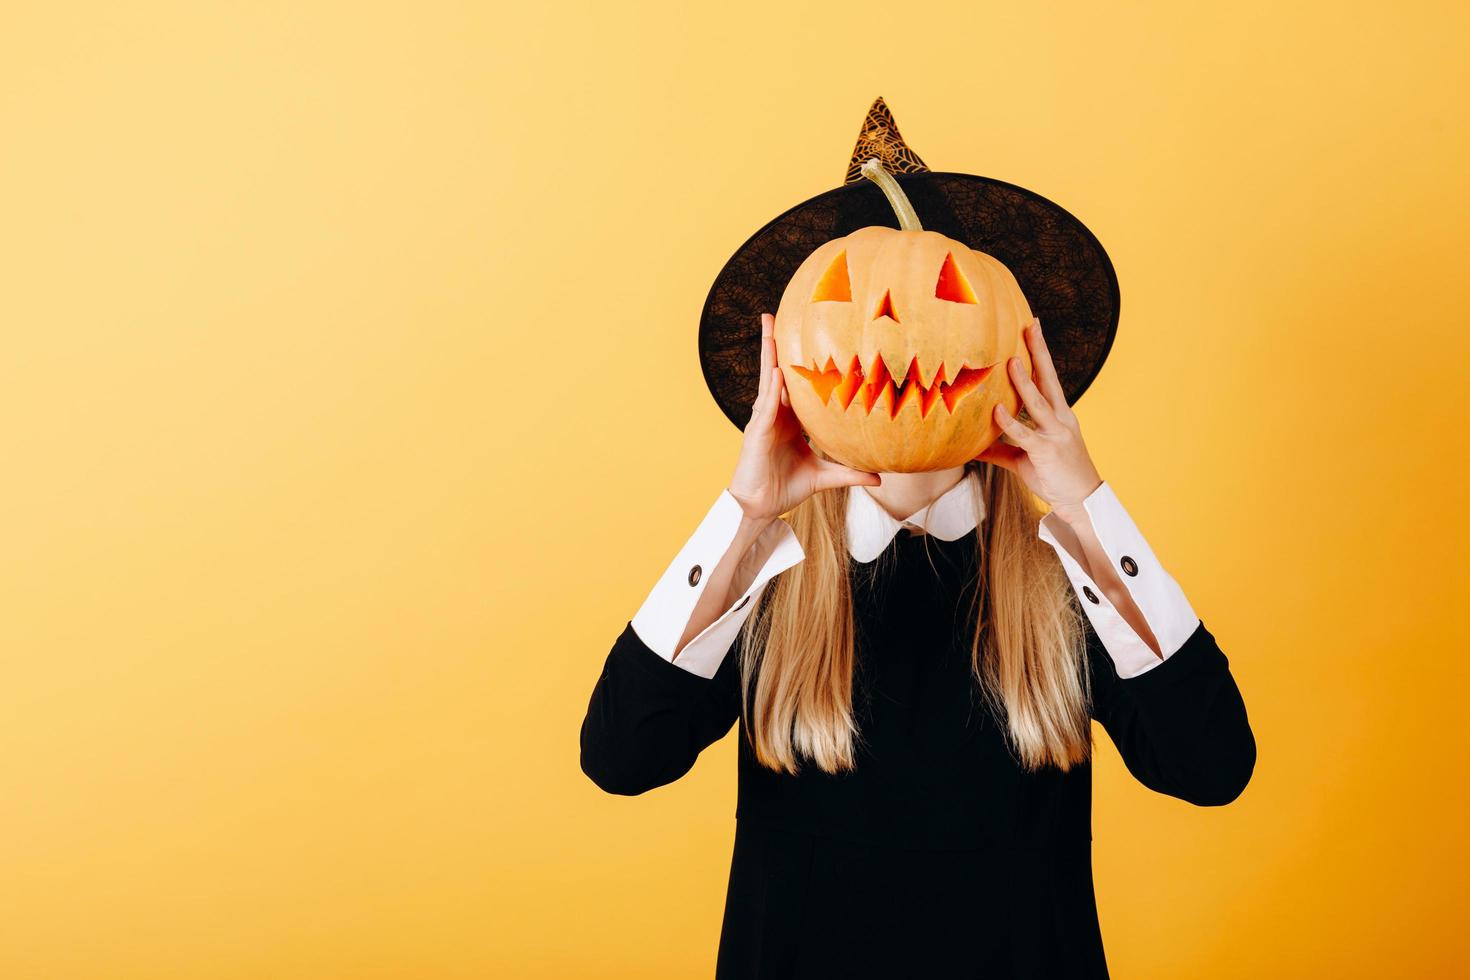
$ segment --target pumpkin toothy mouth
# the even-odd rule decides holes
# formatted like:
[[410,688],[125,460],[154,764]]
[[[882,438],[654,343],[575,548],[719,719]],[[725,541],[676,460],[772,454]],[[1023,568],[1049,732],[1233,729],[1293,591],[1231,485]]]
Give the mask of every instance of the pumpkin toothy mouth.
[[936,404],[942,403],[951,415],[961,400],[983,384],[998,362],[978,368],[961,366],[953,379],[947,379],[945,366],[941,363],[930,386],[922,386],[916,357],[912,358],[904,378],[899,379],[890,373],[880,354],[876,355],[871,368],[865,373],[856,355],[845,370],[838,367],[830,356],[825,367],[792,365],[793,370],[809,381],[824,405],[832,403],[833,397],[844,411],[856,404],[869,416],[885,390],[889,392],[889,417],[894,420],[907,402],[913,401],[918,404],[921,417],[926,419]]

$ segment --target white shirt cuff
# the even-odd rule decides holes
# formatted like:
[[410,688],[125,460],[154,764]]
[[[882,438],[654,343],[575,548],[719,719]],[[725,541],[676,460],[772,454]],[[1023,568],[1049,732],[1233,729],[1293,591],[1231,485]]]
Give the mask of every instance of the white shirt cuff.
[[796,535],[787,522],[778,518],[762,533],[736,566],[729,592],[738,598],[674,657],[675,649],[713,570],[732,545],[743,515],[742,508],[726,487],[631,620],[634,632],[650,649],[676,665],[704,678],[713,678],[769,580],[806,557]]
[[1161,647],[1162,659],[1134,630],[1070,551],[1060,543],[1048,522],[1062,520],[1049,513],[1041,520],[1037,536],[1054,547],[1093,627],[1116,666],[1120,678],[1134,677],[1157,666],[1180,648],[1201,622],[1177,582],[1166,572],[1108,482],[1104,481],[1082,503],[1103,549]]

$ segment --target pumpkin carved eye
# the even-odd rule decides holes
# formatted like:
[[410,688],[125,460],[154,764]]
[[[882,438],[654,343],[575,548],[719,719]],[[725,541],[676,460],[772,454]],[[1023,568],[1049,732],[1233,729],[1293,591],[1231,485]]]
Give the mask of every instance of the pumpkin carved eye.
[[978,301],[970,285],[958,268],[951,253],[947,253],[936,284],[935,298],[956,303],[978,304]]
[[846,252],[844,249],[831,263],[817,284],[810,302],[836,301],[847,302],[851,301],[851,293]]

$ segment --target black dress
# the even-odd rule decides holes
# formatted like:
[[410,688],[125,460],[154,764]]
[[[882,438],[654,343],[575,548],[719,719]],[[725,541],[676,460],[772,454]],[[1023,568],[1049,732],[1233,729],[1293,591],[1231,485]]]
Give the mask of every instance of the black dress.
[[[629,624],[616,639],[595,686],[581,730],[581,768],[600,788],[616,794],[638,794],[677,779],[692,767],[698,754],[740,721],[737,822],[716,974],[720,978],[897,977],[1108,977],[1091,875],[1091,766],[1025,772],[1010,752],[1002,730],[981,702],[969,673],[976,532],[952,541],[900,532],[891,565],[870,581],[855,562],[856,655],[854,705],[862,737],[856,771],[830,776],[808,762],[799,776],[778,774],[755,763],[740,716],[737,642],[713,678],[703,678],[661,657],[642,642]],[[1227,804],[1244,790],[1257,754],[1242,698],[1223,653],[1201,621],[1182,648],[1142,675],[1122,680],[1090,624],[1086,628],[1093,715],[1108,731],[1132,775],[1149,788],[1202,806]]]

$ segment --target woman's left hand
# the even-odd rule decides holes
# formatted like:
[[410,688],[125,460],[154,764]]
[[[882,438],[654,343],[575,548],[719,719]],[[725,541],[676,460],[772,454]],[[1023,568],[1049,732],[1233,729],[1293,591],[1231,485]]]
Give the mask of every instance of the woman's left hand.
[[1087,516],[1081,502],[1103,482],[1091,459],[1080,430],[1079,422],[1068,403],[1043,337],[1039,319],[1034,319],[1024,332],[1037,378],[1028,376],[1023,359],[1010,357],[1006,368],[1028,414],[1036,424],[1033,428],[1022,423],[1001,404],[995,405],[994,418],[1004,434],[1018,445],[1013,446],[998,440],[975,458],[1001,466],[1018,474],[1033,493],[1046,500],[1061,519],[1069,521]]

